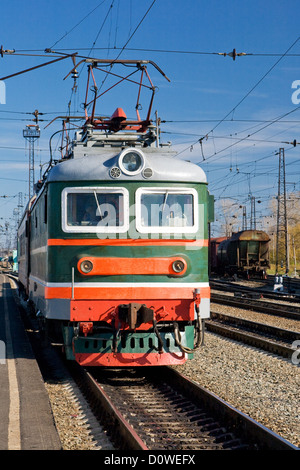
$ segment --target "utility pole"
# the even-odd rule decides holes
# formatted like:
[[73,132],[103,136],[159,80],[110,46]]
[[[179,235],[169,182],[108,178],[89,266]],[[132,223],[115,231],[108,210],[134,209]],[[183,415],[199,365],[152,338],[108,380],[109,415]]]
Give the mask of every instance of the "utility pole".
[[251,199],[251,212],[250,225],[250,229],[252,230],[256,230],[256,220],[255,203],[255,197],[252,196]]
[[297,272],[296,268],[297,266],[296,257],[295,244],[294,237],[293,235],[292,240],[293,253],[294,261],[294,274],[295,278],[297,276]]
[[29,144],[29,201],[34,193],[34,179],[35,181],[34,174],[34,144],[36,140],[40,137],[40,129],[38,123],[38,113],[37,109],[34,113],[35,117],[34,122],[35,120],[36,124],[27,125],[25,129],[23,129],[23,137],[28,140]]
[[20,192],[18,194],[18,224],[19,224],[21,219],[23,208],[23,194],[24,193]]
[[243,232],[245,230],[247,230],[247,221],[246,210],[246,206],[241,206],[239,207],[243,209],[243,217],[242,228]]
[[277,228],[276,251],[276,272],[278,272],[279,262],[280,255],[282,259],[281,268],[283,261],[285,262],[286,274],[289,272],[288,240],[287,214],[286,197],[286,190],[285,167],[285,159],[284,148],[279,148],[279,164],[278,185],[277,208]]

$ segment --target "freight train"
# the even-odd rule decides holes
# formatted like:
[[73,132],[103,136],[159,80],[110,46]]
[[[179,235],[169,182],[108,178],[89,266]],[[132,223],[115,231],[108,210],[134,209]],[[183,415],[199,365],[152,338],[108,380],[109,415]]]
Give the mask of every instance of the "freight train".
[[[159,140],[159,128],[149,120],[150,111],[145,119],[128,120],[123,109],[118,108],[110,118],[90,116],[77,131],[67,153],[60,160],[51,162],[27,207],[18,230],[19,279],[25,296],[44,325],[50,339],[62,345],[67,358],[84,366],[127,367],[183,364],[203,342],[203,323],[210,314],[210,290],[208,276],[208,225],[213,217],[213,198],[209,193],[205,174],[199,166],[175,158],[176,154],[171,147],[162,145]],[[144,62],[138,62],[138,70],[145,71]]]
[[211,273],[215,273],[221,275],[236,275],[248,278],[253,277],[257,277],[266,278],[266,270],[270,268],[269,255],[269,246],[270,238],[268,234],[263,231],[253,230],[245,230],[233,234],[229,237],[212,238],[210,241],[210,269]]

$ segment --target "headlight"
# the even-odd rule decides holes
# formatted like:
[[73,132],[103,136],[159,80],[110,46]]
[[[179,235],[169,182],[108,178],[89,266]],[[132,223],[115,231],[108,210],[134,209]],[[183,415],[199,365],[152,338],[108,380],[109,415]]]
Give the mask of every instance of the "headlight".
[[89,273],[93,268],[93,264],[92,262],[88,260],[85,260],[81,262],[80,267],[81,271],[84,273]]
[[143,154],[139,151],[134,149],[128,149],[124,151],[120,154],[119,161],[119,165],[121,169],[125,174],[130,175],[134,175],[142,171],[143,168],[145,163]]

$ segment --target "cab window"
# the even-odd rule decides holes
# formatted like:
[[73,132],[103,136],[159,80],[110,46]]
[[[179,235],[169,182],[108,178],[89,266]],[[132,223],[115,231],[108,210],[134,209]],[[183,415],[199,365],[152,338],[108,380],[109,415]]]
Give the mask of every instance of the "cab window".
[[136,204],[137,212],[137,228],[139,232],[166,233],[195,233],[198,229],[198,203],[197,192],[192,189],[187,189],[177,190],[165,188],[157,188],[148,189],[140,188],[137,192]]
[[126,188],[94,188],[65,188],[62,195],[62,226],[64,231],[69,232],[122,232],[127,231],[128,225],[128,194]]

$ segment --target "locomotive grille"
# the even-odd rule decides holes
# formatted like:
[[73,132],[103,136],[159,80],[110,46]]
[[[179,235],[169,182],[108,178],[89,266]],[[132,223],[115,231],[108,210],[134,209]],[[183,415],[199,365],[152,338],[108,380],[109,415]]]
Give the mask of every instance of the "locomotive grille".
[[[158,349],[158,339],[154,333],[149,333],[141,332],[139,333],[128,333],[118,338],[116,347],[117,352],[130,353],[156,353]],[[111,353],[113,345],[113,335],[109,333],[102,333],[102,335],[90,337],[77,337],[74,341],[74,353]],[[165,352],[181,354],[180,348],[176,345],[173,333],[167,332],[162,332],[160,333],[163,343],[163,349]],[[183,345],[190,345],[193,341],[193,326],[186,326],[184,331],[181,332],[181,337]]]

